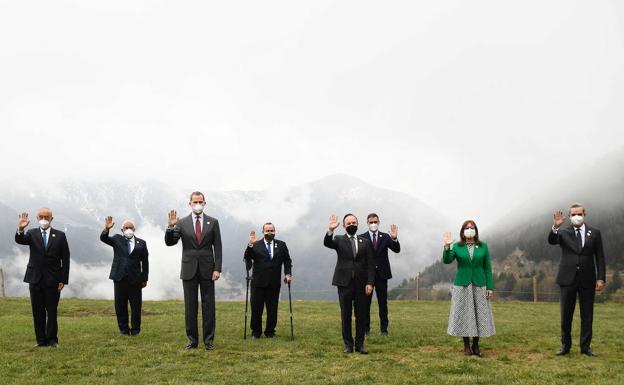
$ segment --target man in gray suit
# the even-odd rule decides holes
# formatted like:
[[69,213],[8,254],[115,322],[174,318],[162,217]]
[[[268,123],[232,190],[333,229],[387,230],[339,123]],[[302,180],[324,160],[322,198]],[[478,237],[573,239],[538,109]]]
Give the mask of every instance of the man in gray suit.
[[185,349],[193,349],[198,347],[198,326],[197,322],[198,310],[198,288],[200,289],[202,309],[202,332],[206,350],[214,350],[215,320],[215,291],[214,282],[219,279],[222,265],[222,245],[218,220],[203,213],[206,201],[203,193],[196,191],[191,194],[189,204],[192,210],[191,214],[179,220],[175,210],[170,210],[168,217],[168,227],[165,234],[165,242],[167,246],[174,246],[181,238],[183,250],[180,277],[183,281],[186,332],[189,342]]

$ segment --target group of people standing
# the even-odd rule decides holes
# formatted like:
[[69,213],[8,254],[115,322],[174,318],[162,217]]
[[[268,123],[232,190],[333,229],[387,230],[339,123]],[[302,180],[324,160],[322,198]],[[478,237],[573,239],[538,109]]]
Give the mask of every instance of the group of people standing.
[[[367,231],[358,235],[358,218],[350,213],[341,218],[346,234],[337,236],[334,232],[340,225],[337,215],[331,215],[323,243],[325,247],[335,250],[337,257],[332,283],[337,289],[341,313],[342,336],[345,353],[369,354],[364,345],[365,338],[370,332],[370,307],[374,290],[377,296],[381,336],[388,337],[388,280],[392,278],[388,252],[399,253],[398,227],[392,224],[387,233],[379,231],[380,217],[372,212],[367,217]],[[222,243],[218,220],[204,213],[206,201],[203,193],[196,191],[190,194],[189,205],[192,212],[181,220],[174,209],[169,211],[165,242],[168,247],[182,241],[181,278],[183,284],[187,349],[197,349],[200,343],[198,329],[199,292],[201,299],[203,344],[206,350],[214,350],[215,324],[215,282],[220,278],[222,266]],[[603,289],[605,282],[605,264],[600,231],[585,224],[585,209],[579,203],[570,206],[571,226],[565,229],[560,228],[566,219],[561,211],[556,212],[547,242],[561,247],[562,253],[557,281],[561,288],[561,332],[562,346],[557,355],[569,354],[571,346],[571,324],[578,293],[581,310],[581,353],[590,356],[596,355],[591,349],[594,291]],[[450,232],[444,234],[443,263],[457,262],[457,272],[453,282],[448,334],[464,338],[464,354],[480,356],[479,338],[496,334],[490,303],[494,288],[490,254],[487,244],[480,239],[475,221],[467,220],[461,226],[457,243]],[[26,231],[29,221],[27,212],[20,214],[15,241],[30,248],[30,255],[24,279],[29,287],[37,346],[58,347],[57,309],[61,291],[68,284],[70,260],[69,246],[64,232],[50,227],[53,217],[50,209],[42,207],[36,215],[40,226]],[[292,262],[286,242],[275,238],[276,230],[274,223],[268,222],[262,226],[262,238],[258,240],[253,230],[243,255],[247,271],[251,271],[251,334],[254,339],[275,337],[279,296],[282,280],[289,285],[292,281]],[[149,270],[148,249],[145,241],[135,236],[135,224],[130,220],[123,221],[120,234],[109,235],[114,225],[113,217],[107,216],[99,239],[113,248],[113,259],[109,278],[114,281],[114,300],[118,326],[122,335],[137,336],[141,330],[142,289],[147,286]],[[262,315],[265,308],[267,313],[264,332],[262,326]],[[352,330],[353,314],[355,314],[355,339]],[[128,303],[132,313],[128,317]]]

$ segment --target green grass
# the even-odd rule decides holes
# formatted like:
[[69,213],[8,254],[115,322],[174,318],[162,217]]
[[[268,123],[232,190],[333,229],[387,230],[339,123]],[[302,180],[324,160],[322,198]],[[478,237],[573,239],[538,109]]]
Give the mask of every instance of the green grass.
[[[217,304],[216,351],[208,352],[203,350],[185,351],[183,303],[179,301],[144,302],[143,333],[137,338],[121,337],[117,332],[112,301],[61,299],[59,323],[60,348],[33,348],[35,341],[28,298],[0,298],[0,384],[327,384],[584,384],[624,384],[622,365],[624,361],[624,304],[596,304],[593,348],[601,355],[596,358],[581,356],[578,351],[579,316],[575,315],[573,355],[558,358],[553,354],[559,346],[559,314],[558,303],[494,303],[494,314],[498,335],[481,340],[484,358],[463,357],[461,340],[446,334],[449,302],[390,302],[390,337],[382,338],[377,331],[378,323],[374,316],[371,336],[366,342],[370,355],[343,354],[340,333],[338,303],[313,301],[294,302],[296,341],[289,341],[288,303],[281,303],[277,339],[242,340],[244,302],[221,302]],[[377,308],[374,304],[371,313],[376,314]]]

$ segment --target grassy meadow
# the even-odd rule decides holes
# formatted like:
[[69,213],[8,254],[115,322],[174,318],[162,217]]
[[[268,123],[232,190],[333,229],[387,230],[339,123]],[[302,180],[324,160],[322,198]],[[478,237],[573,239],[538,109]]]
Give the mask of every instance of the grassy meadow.
[[[450,302],[391,301],[390,306],[390,337],[380,337],[377,318],[373,316],[371,336],[366,341],[369,356],[342,353],[338,302],[294,301],[295,340],[291,342],[287,302],[281,302],[276,339],[243,340],[244,302],[217,302],[216,350],[210,352],[200,349],[185,351],[183,301],[145,301],[141,336],[135,337],[120,336],[117,330],[112,301],[62,298],[59,307],[59,349],[35,348],[29,298],[0,298],[0,384],[262,384],[524,384],[624,384],[624,304],[596,304],[593,348],[600,356],[592,359],[578,353],[579,316],[577,307],[573,332],[573,353],[564,358],[553,355],[559,346],[559,310],[558,303],[494,302],[494,314],[498,335],[482,339],[483,358],[463,356],[461,340],[445,334]],[[373,301],[372,314],[376,316],[377,308]]]

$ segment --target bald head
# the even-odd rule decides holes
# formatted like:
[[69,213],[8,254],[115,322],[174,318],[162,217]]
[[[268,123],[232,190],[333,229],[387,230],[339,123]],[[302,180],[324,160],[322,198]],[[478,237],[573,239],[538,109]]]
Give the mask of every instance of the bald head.
[[40,209],[39,210],[37,214],[37,219],[40,220],[44,219],[50,221],[53,219],[52,212],[49,208],[45,207]]
[[127,219],[123,222],[121,230],[123,231],[127,229],[130,229],[135,230],[135,226],[132,220],[131,219]]

